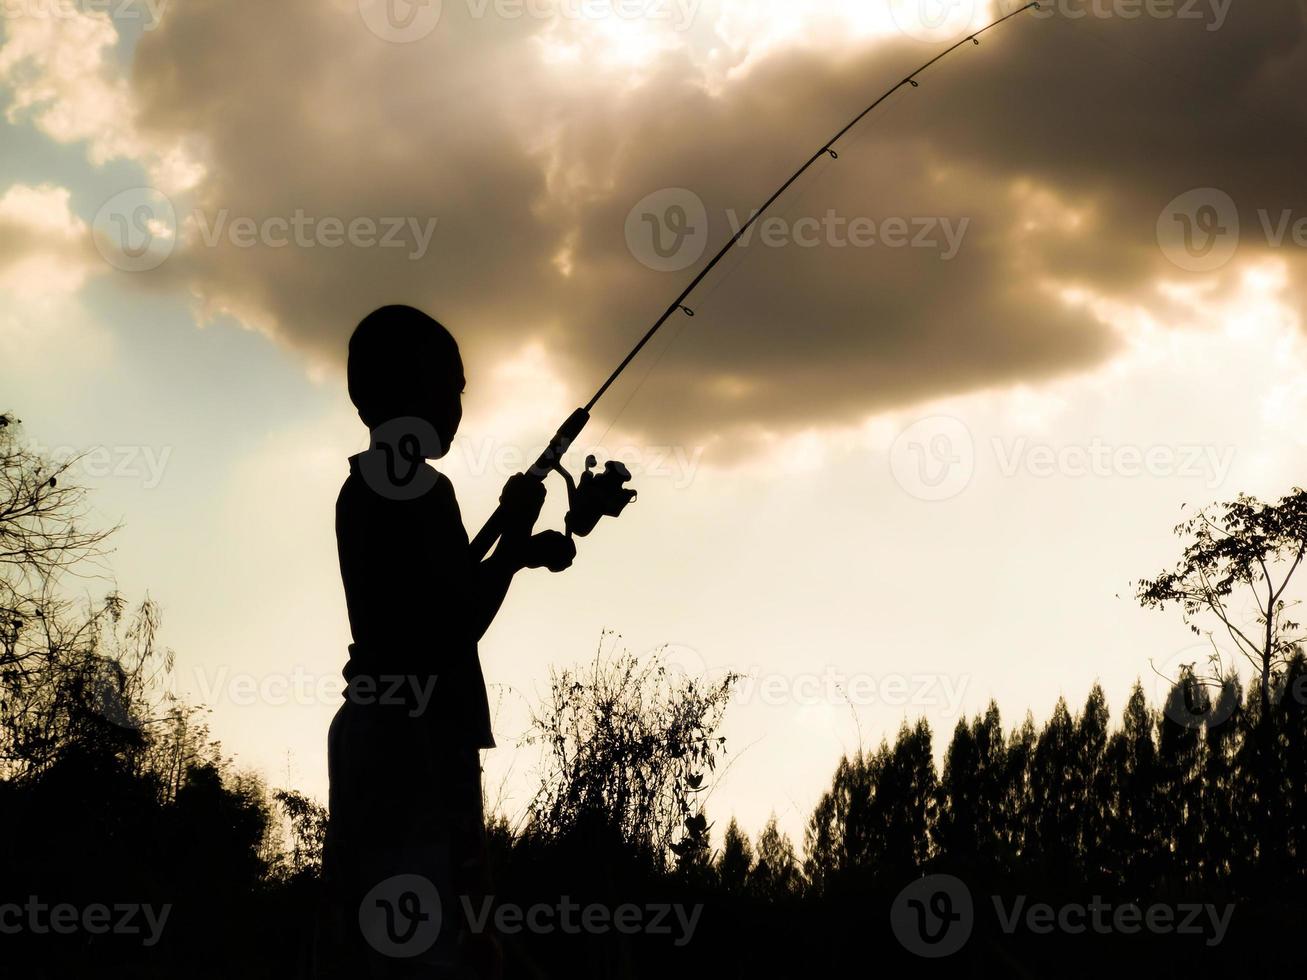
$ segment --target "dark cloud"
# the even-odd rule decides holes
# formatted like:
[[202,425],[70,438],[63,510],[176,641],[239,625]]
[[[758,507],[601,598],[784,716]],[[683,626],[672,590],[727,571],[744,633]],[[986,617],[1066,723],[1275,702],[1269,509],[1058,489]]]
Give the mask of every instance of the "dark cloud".
[[[418,44],[386,45],[368,33],[351,5],[186,0],[140,43],[132,77],[143,125],[159,135],[200,141],[209,170],[194,202],[207,216],[399,216],[439,220],[428,253],[412,261],[409,249],[186,247],[170,264],[210,306],[233,311],[318,360],[339,360],[353,322],[383,302],[415,302],[449,324],[477,362],[542,338],[580,398],[592,389],[695,271],[652,270],[632,256],[624,229],[635,202],[665,187],[690,189],[708,208],[710,252],[803,158],[873,96],[932,50],[910,39],[777,48],[709,94],[700,65],[685,47],[668,50],[638,81],[540,58],[546,23],[469,18],[464,5],[448,3],[440,28]],[[1155,241],[1159,216],[1174,197],[1194,187],[1220,187],[1241,210],[1245,252],[1259,249],[1258,209],[1307,215],[1302,176],[1304,2],[1234,3],[1217,31],[1206,21],[1108,18],[1027,18],[958,53],[893,100],[775,212],[784,219],[907,219],[919,240],[930,218],[966,231],[951,259],[939,248],[835,247],[823,237],[816,247],[749,245],[710,280],[646,396],[633,401],[626,422],[685,439],[853,420],[875,409],[938,395],[1085,369],[1111,353],[1115,334],[1061,293],[1073,285],[1118,299],[1153,302],[1158,277],[1184,277]],[[700,19],[693,46],[711,46]]]

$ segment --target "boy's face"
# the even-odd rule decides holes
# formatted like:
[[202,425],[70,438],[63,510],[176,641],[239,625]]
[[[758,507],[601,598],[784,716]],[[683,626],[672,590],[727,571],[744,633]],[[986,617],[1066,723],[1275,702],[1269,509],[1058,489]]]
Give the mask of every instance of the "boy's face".
[[455,357],[452,364],[441,364],[435,370],[429,390],[430,396],[423,408],[423,418],[434,427],[439,439],[439,455],[429,458],[441,458],[447,454],[461,422],[462,414],[461,400],[466,384],[461,358]]

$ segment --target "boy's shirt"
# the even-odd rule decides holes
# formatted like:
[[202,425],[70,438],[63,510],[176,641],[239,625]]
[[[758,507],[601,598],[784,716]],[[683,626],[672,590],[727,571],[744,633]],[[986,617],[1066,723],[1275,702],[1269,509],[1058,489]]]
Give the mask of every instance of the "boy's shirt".
[[374,678],[377,697],[395,689],[397,677],[403,680],[399,692],[412,700],[410,710],[421,708],[431,734],[450,748],[493,747],[487,695],[475,638],[467,617],[473,605],[475,564],[450,480],[427,467],[422,492],[404,499],[376,490],[360,471],[360,456],[355,456],[337,501],[336,526],[339,560],[353,638],[345,677],[353,685],[359,677]]

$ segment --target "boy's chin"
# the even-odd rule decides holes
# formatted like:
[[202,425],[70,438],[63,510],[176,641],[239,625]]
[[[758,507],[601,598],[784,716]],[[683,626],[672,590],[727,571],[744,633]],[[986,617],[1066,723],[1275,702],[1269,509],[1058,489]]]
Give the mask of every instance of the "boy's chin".
[[437,444],[429,447],[424,447],[424,457],[428,460],[437,460],[442,459],[449,455],[452,447],[453,435],[445,432],[439,432],[437,439]]

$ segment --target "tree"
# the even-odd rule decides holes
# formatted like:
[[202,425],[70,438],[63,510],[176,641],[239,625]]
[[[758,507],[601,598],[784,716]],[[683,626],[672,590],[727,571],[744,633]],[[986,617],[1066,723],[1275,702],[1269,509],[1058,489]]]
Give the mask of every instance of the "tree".
[[1239,798],[1240,788],[1237,766],[1241,734],[1234,715],[1243,699],[1243,689],[1237,677],[1230,675],[1217,693],[1210,717],[1218,721],[1204,725],[1203,735],[1204,741],[1202,783],[1202,863],[1204,880],[1226,884],[1240,876],[1250,861]]
[[980,796],[978,751],[972,732],[965,719],[960,719],[955,727],[953,738],[945,754],[943,771],[938,788],[938,819],[934,835],[940,852],[952,859],[967,864],[974,864],[985,848],[979,838],[981,811],[985,805]]
[[911,728],[905,723],[901,726],[894,749],[886,758],[878,774],[876,799],[879,821],[883,827],[884,849],[879,863],[905,879],[911,871],[925,863],[931,852],[930,829],[935,817],[937,778],[933,757],[931,730],[927,722],[921,718]]
[[1045,725],[1036,742],[1030,772],[1031,802],[1030,838],[1028,842],[1047,872],[1056,880],[1069,880],[1077,867],[1076,834],[1080,817],[1079,807],[1082,802],[1077,791],[1075,768],[1077,760],[1076,727],[1064,698],[1059,698],[1051,718]]
[[975,717],[969,726],[963,719],[955,728],[954,737],[945,755],[944,768],[937,794],[937,814],[933,834],[939,852],[953,861],[994,870],[1005,867],[1011,859],[1004,833],[1003,807],[1006,777],[1006,747],[998,706],[991,701],[984,715]]
[[724,836],[723,847],[717,863],[718,882],[728,893],[738,895],[744,891],[748,878],[754,866],[754,855],[749,839],[740,829],[736,820],[732,818],[729,823]]
[[1001,810],[1003,831],[1009,853],[1018,861],[1026,857],[1029,843],[1034,839],[1029,824],[1031,793],[1031,768],[1037,736],[1032,715],[1028,711],[1021,727],[1013,732],[1009,738],[1005,755],[1005,767],[1004,792]]
[[1164,830],[1159,853],[1167,865],[1166,872],[1172,883],[1178,886],[1199,882],[1202,873],[1201,856],[1203,832],[1202,786],[1201,782],[1204,744],[1199,729],[1183,722],[1197,684],[1191,673],[1185,673],[1167,694],[1167,705],[1159,714],[1157,743],[1158,779],[1157,805],[1158,826]]
[[1279,737],[1277,743],[1281,756],[1280,770],[1282,782],[1280,794],[1282,800],[1287,856],[1286,867],[1291,870],[1290,875],[1300,886],[1307,875],[1307,658],[1300,651],[1290,660],[1286,674],[1286,695],[1280,702]]
[[[1210,615],[1257,672],[1262,721],[1268,721],[1274,684],[1303,636],[1300,625],[1287,615],[1295,604],[1285,596],[1307,550],[1307,491],[1296,488],[1276,504],[1266,504],[1242,493],[1235,501],[1206,508],[1174,528],[1177,536],[1188,541],[1181,559],[1173,569],[1138,583],[1137,599],[1144,607],[1162,609],[1169,601],[1179,602],[1186,624],[1197,635],[1203,635],[1201,620]],[[1213,675],[1207,679],[1212,687],[1220,687],[1225,672],[1217,661]],[[1252,606],[1254,625],[1246,621],[1240,602]]]
[[70,747],[128,759],[135,766],[151,762],[145,728],[152,723],[159,677],[172,668],[172,652],[158,646],[159,609],[148,598],[132,611],[123,597],[111,589],[102,600],[74,599],[66,580],[81,581],[103,572],[100,561],[107,553],[107,540],[115,529],[102,530],[86,528],[86,490],[71,479],[77,458],[53,462],[22,445],[19,424],[9,415],[0,416],[0,777],[21,778],[40,774]]
[[749,876],[749,888],[758,896],[771,901],[799,895],[802,885],[802,877],[792,842],[788,836],[780,832],[775,814],[772,815],[759,836],[756,847],[757,861]]
[[86,515],[86,490],[67,477],[79,462],[77,456],[57,463],[22,445],[22,423],[10,414],[0,414],[0,612],[9,620],[20,618],[25,620],[40,613],[39,600],[61,574],[106,554],[105,543],[114,530],[86,529],[82,523]]
[[1106,835],[1110,849],[1116,856],[1115,876],[1117,885],[1145,893],[1154,883],[1156,868],[1156,837],[1158,829],[1157,784],[1157,755],[1154,737],[1156,714],[1149,706],[1141,685],[1136,683],[1127,702],[1122,729],[1111,736],[1106,749],[1106,760],[1112,775],[1111,797],[1116,807]]
[[1077,818],[1075,822],[1076,844],[1080,862],[1086,878],[1094,882],[1104,881],[1107,876],[1106,870],[1112,858],[1106,844],[1106,829],[1110,816],[1110,774],[1106,766],[1106,753],[1109,737],[1110,713],[1102,687],[1095,682],[1078,720],[1075,743],[1076,750],[1073,791],[1077,801]]
[[860,869],[871,867],[879,844],[880,829],[876,824],[872,811],[875,792],[875,774],[880,763],[860,751],[851,758],[842,757],[833,777],[831,789],[820,799],[805,829],[805,873],[815,890],[824,891],[837,879]]

